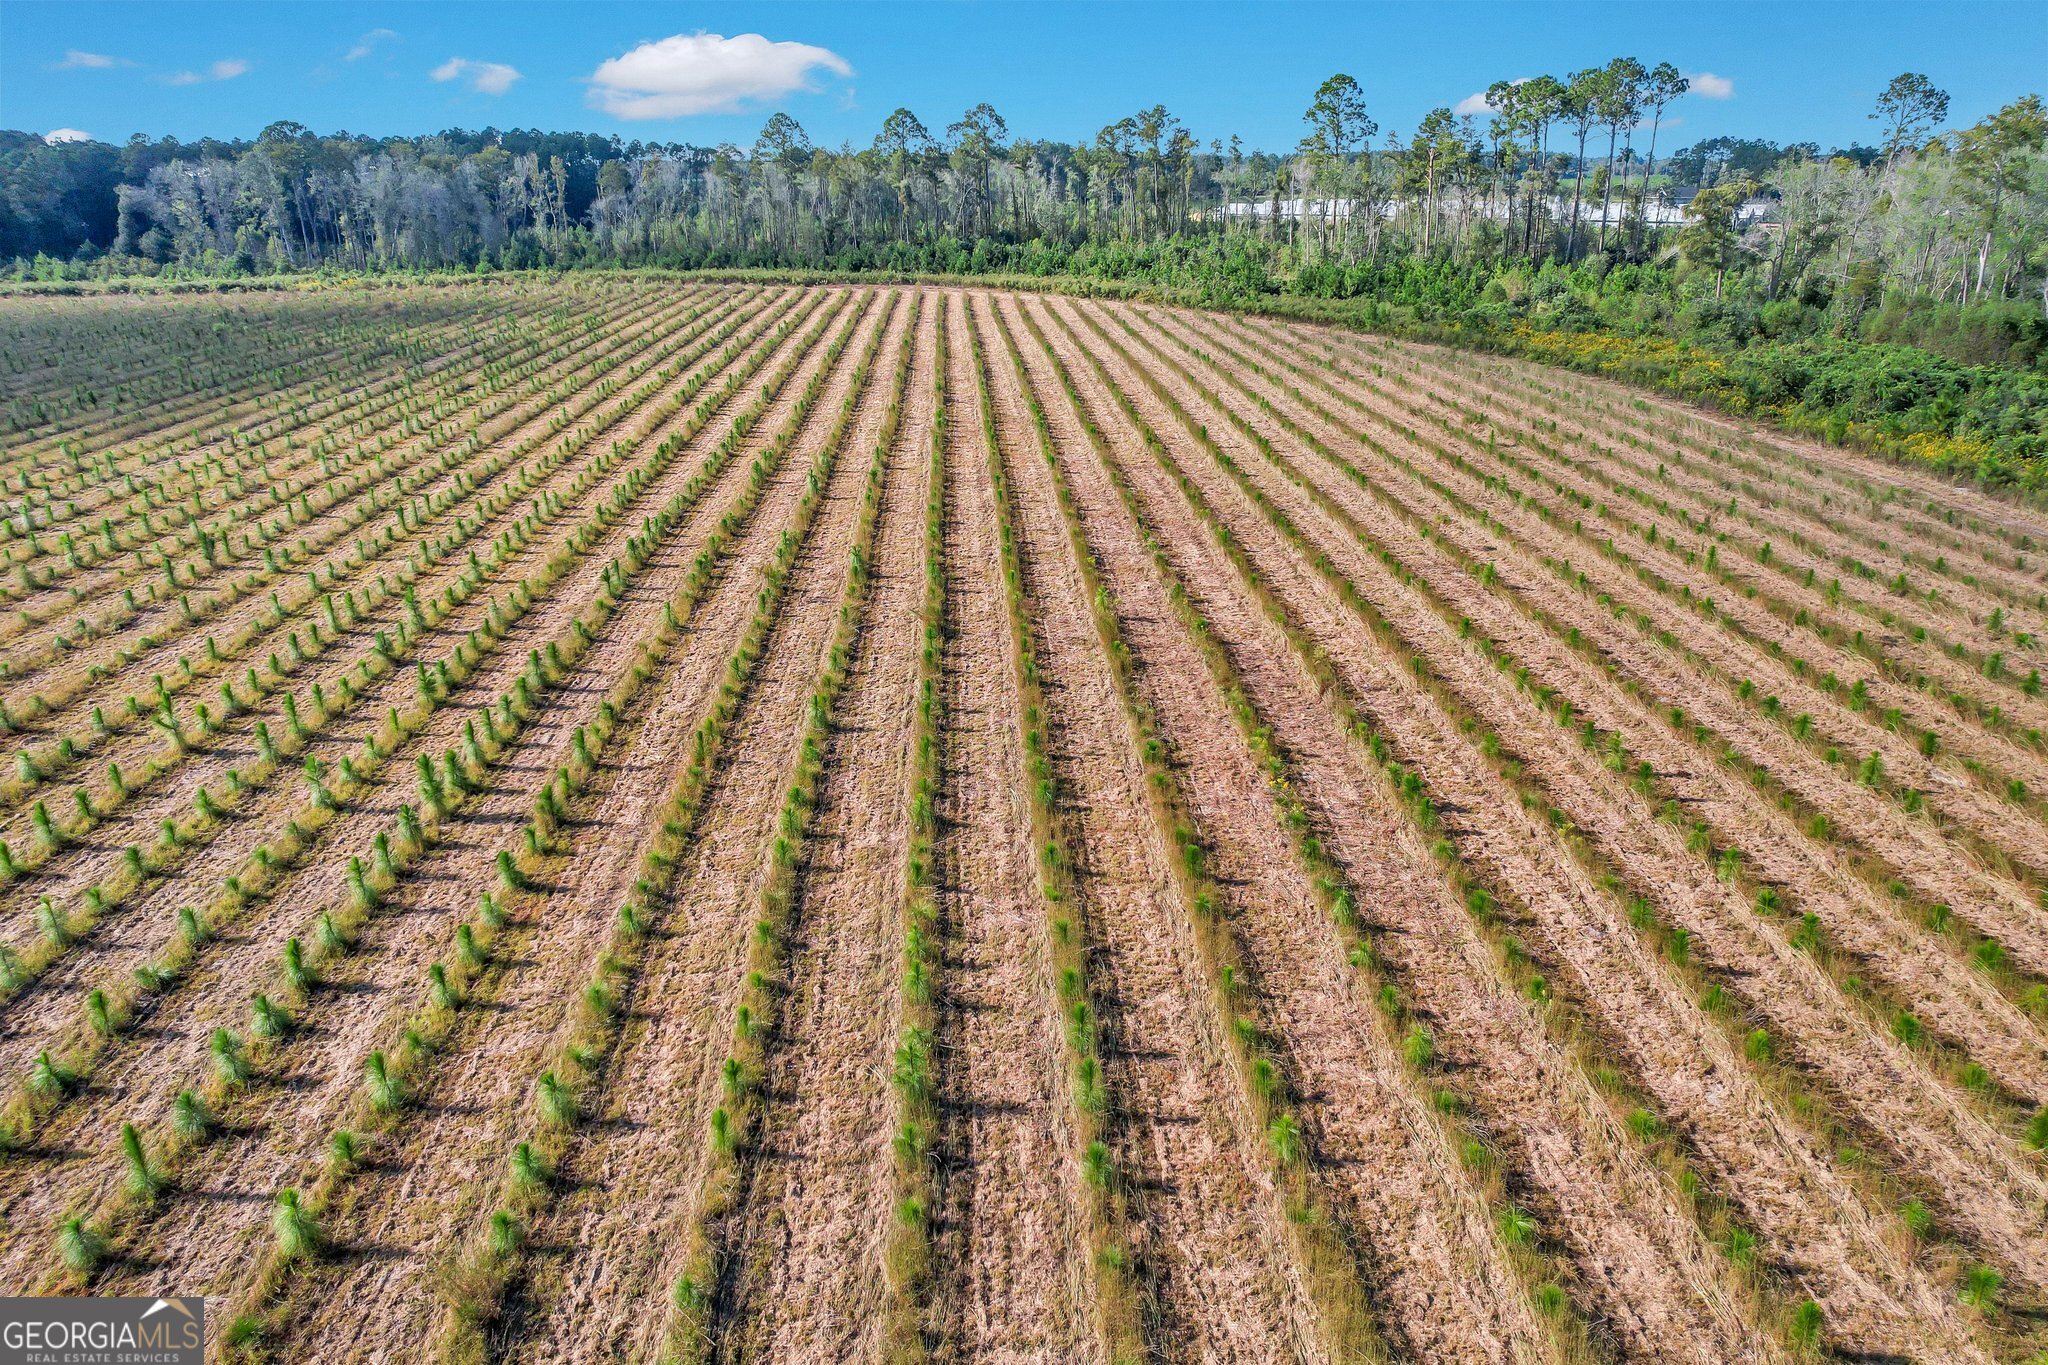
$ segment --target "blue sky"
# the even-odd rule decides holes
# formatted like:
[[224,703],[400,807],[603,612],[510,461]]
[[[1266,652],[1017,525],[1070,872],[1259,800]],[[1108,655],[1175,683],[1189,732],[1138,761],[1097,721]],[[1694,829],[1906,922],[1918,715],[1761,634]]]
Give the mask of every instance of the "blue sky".
[[1431,106],[1454,105],[1495,79],[1568,72],[1624,53],[1711,77],[1675,108],[1666,148],[1718,133],[1841,144],[1874,136],[1866,115],[1879,89],[1900,70],[1923,71],[1952,94],[1951,124],[1961,126],[2042,85],[2048,65],[2048,5],[1987,0],[1908,4],[1640,0],[1636,3],[1138,4],[967,3],[749,4],[475,2],[111,3],[7,0],[0,4],[0,128],[78,131],[116,142],[132,133],[250,137],[273,119],[379,135],[487,125],[601,132],[661,141],[749,143],[770,111],[788,109],[821,145],[866,144],[890,109],[907,104],[937,133],[974,101],[991,101],[1018,135],[1082,140],[1122,114],[1162,101],[1203,140],[1241,133],[1249,147],[1291,148],[1316,84],[1339,69],[1359,79],[1381,128],[1408,131]]

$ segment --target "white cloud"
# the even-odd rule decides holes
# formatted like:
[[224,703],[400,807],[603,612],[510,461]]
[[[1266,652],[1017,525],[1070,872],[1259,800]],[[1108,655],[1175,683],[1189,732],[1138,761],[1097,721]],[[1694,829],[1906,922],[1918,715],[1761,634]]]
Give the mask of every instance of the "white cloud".
[[494,95],[504,93],[523,76],[518,70],[507,64],[459,58],[452,58],[429,73],[434,81],[443,82],[464,79],[472,91]]
[[736,111],[748,102],[768,101],[811,88],[812,72],[822,70],[845,78],[854,74],[850,63],[829,49],[792,41],[771,41],[756,32],[729,37],[700,32],[693,35],[675,35],[641,45],[600,65],[591,77],[590,103],[606,112],[622,119],[653,119]]
[[1686,76],[1690,84],[1689,93],[1713,100],[1726,100],[1734,97],[1735,87],[1733,80],[1710,72],[1702,72]]
[[236,78],[251,70],[251,63],[242,59],[222,59],[211,64],[204,73],[187,70],[182,70],[159,78],[167,85],[182,87],[213,81],[224,81]]
[[363,34],[350,48],[345,54],[343,60],[350,62],[355,62],[371,54],[379,43],[398,38],[397,33],[391,29],[379,27]]
[[[1453,106],[1452,112],[1459,115],[1478,116],[1492,113],[1491,107],[1487,104],[1486,91],[1478,91],[1468,96]],[[1524,77],[1511,80],[1508,84],[1517,86],[1533,78]]]
[[66,50],[63,61],[53,64],[55,70],[104,69],[134,65],[133,61],[104,54],[77,50]]
[[89,133],[71,128],[56,128],[43,135],[43,139],[46,144],[53,145],[68,143],[89,142],[94,140]]

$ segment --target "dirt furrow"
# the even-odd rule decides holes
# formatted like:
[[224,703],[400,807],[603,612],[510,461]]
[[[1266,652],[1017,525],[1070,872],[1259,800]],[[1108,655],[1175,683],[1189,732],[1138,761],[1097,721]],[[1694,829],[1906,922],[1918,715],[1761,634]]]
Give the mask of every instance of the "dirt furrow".
[[996,509],[975,409],[976,381],[960,295],[946,295],[949,356],[948,393],[954,411],[947,457],[944,541],[950,587],[945,611],[952,628],[942,654],[943,731],[935,881],[943,948],[937,1030],[941,1203],[934,1236],[937,1316],[944,1360],[975,1361],[1055,1356],[1092,1365],[1098,1360],[1077,1163],[1052,1156],[1075,1148],[1060,1041],[1062,1026],[1036,887],[1018,713],[1021,705],[1007,641]]
[[891,1212],[894,1105],[887,1078],[899,1011],[894,1002],[909,825],[909,737],[922,632],[920,539],[933,408],[929,383],[936,348],[937,300],[928,296],[913,347],[910,386],[885,476],[865,614],[825,753],[826,770],[794,901],[788,981],[767,1063],[763,1125],[737,1240],[741,1260],[725,1346],[738,1359],[849,1359],[872,1355],[887,1294],[881,1254]]
[[[1100,1003],[1114,1047],[1104,1062],[1113,1103],[1118,1167],[1130,1174],[1140,1226],[1132,1230],[1139,1261],[1158,1301],[1154,1346],[1176,1358],[1232,1360],[1266,1359],[1278,1343],[1300,1358],[1322,1359],[1319,1328],[1280,1221],[1276,1190],[1251,1148],[1258,1140],[1199,966],[1185,907],[1179,904],[1127,721],[1083,604],[1087,597],[1056,509],[1051,473],[1038,456],[1012,362],[1011,336],[999,296],[978,299],[984,346],[990,351],[1003,454],[1018,502],[1030,594],[1040,615],[1047,704],[1056,771],[1072,796],[1076,859],[1102,982]],[[1061,412],[1065,399],[1027,355],[1048,414]]]
[[[591,1127],[580,1134],[562,1171],[574,1188],[558,1200],[535,1239],[544,1246],[529,1292],[531,1307],[508,1351],[522,1359],[585,1359],[608,1353],[644,1356],[659,1342],[669,1286],[680,1266],[709,1148],[703,1136],[719,1083],[717,1062],[728,1037],[757,889],[764,876],[783,776],[793,762],[805,707],[829,645],[848,541],[857,513],[864,462],[850,453],[872,449],[889,398],[872,372],[819,513],[798,559],[755,683],[722,744],[728,758],[704,800],[704,817],[680,865],[670,932],[650,945]],[[880,354],[891,355],[909,308],[898,300]]]

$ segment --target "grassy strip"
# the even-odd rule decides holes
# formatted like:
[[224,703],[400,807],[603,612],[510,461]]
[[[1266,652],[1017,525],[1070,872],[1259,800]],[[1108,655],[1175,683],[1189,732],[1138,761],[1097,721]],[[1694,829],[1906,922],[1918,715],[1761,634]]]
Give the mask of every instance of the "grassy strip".
[[[1163,730],[1137,679],[1138,666],[1122,634],[1114,596],[1087,541],[1077,505],[1059,459],[1057,443],[1005,318],[998,316],[1055,488],[1073,555],[1089,593],[1098,638],[1111,669],[1144,768],[1151,812],[1161,835],[1176,855],[1169,862],[1174,883],[1187,907],[1235,1074],[1243,1087],[1256,1123],[1264,1129],[1266,1165],[1288,1206],[1286,1225],[1333,1354],[1342,1359],[1384,1359],[1387,1343],[1370,1304],[1365,1267],[1311,1174],[1314,1158],[1294,1107],[1297,1097],[1281,1066],[1285,1044],[1260,1025],[1253,1001],[1248,968],[1227,918],[1226,899],[1208,868],[1208,854],[1188,808],[1173,754],[1174,740]],[[1028,313],[1020,313],[1028,331],[1043,350],[1093,448],[1108,463],[1105,441],[1087,414],[1075,385]]]
[[934,418],[929,448],[924,537],[925,588],[921,609],[923,635],[913,727],[903,929],[900,1039],[893,1078],[898,1098],[899,1131],[895,1140],[896,1216],[889,1230],[885,1259],[891,1293],[886,1330],[885,1356],[897,1365],[911,1365],[929,1359],[933,1334],[931,1214],[935,1203],[933,1147],[939,1122],[935,1088],[922,1061],[930,1056],[936,1029],[936,977],[943,964],[935,936],[936,909],[932,893],[944,719],[941,668],[949,636],[944,529],[946,509],[945,454],[949,440],[948,343],[941,295],[933,381]]
[[1132,1365],[1151,1358],[1157,1307],[1128,1243],[1133,1215],[1130,1184],[1118,1173],[1110,1141],[1116,1116],[1105,1079],[1103,1033],[1088,961],[1087,902],[1079,896],[1067,816],[1053,760],[1037,641],[1037,608],[1027,591],[1027,561],[1018,528],[1019,515],[998,432],[988,359],[983,346],[972,296],[964,300],[988,473],[994,490],[1014,674],[1020,692],[1020,734],[1026,758],[1028,800],[1034,845],[1038,848],[1037,879],[1048,926],[1052,966],[1065,1019],[1075,1134],[1088,1197],[1087,1214],[1098,1328],[1112,1365]]
[[[482,1360],[487,1328],[502,1314],[526,1263],[525,1229],[550,1205],[558,1171],[612,1059],[621,1017],[682,855],[688,848],[734,717],[745,700],[784,602],[793,567],[823,500],[826,481],[885,329],[878,324],[865,347],[834,429],[813,464],[791,526],[782,532],[748,626],[727,660],[719,690],[693,734],[691,762],[677,776],[662,807],[661,825],[641,858],[641,875],[620,911],[614,932],[596,960],[562,1047],[536,1083],[537,1115],[529,1136],[513,1146],[488,1225],[442,1273],[441,1295],[448,1306],[429,1352],[443,1362]],[[828,349],[826,361],[797,405],[798,416],[755,462],[755,487],[761,487],[786,454],[856,328],[849,328]],[[717,573],[731,522],[722,523],[717,546],[699,555],[682,590],[677,620],[686,621]]]
[[[787,978],[787,954],[837,703],[861,640],[886,471],[910,375],[913,334],[924,302],[915,295],[880,432],[866,475],[835,627],[826,663],[813,687],[795,769],[785,790],[741,990],[724,1078],[724,1103],[710,1117],[711,1160],[690,1232],[684,1272],[673,1292],[675,1312],[667,1327],[662,1360],[706,1362],[716,1354],[720,1306],[731,1302],[743,1261],[734,1234],[740,1230],[765,1121],[767,1068],[778,1031]],[[892,1079],[900,1095],[931,1093],[929,1037],[899,1047]]]

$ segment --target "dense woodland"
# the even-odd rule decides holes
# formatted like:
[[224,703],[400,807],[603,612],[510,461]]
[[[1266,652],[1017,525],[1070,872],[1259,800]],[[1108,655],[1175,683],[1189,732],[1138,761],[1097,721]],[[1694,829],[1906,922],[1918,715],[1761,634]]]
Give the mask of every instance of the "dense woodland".
[[[32,133],[0,133],[0,256],[21,280],[610,267],[813,270],[1073,278],[1134,283],[1187,301],[1228,306],[1283,305],[1383,326],[1409,324],[1651,380],[1743,409],[1789,409],[1829,436],[1979,435],[1964,463],[2048,449],[2048,111],[2030,94],[1970,127],[1948,126],[1948,96],[1920,74],[1899,75],[1871,110],[1871,143],[1840,149],[1720,137],[1674,147],[1664,121],[1688,84],[1675,68],[1623,58],[1570,75],[1494,84],[1481,117],[1434,109],[1409,131],[1379,125],[1358,82],[1338,74],[1313,93],[1298,146],[1274,153],[1191,130],[1162,105],[1127,115],[1080,144],[1017,137],[986,103],[939,127],[899,108],[866,146],[818,147],[788,113],[774,113],[750,148],[489,129],[381,140],[275,122],[255,140],[48,144]],[[1741,351],[1735,383],[1636,345],[1609,357],[1568,339],[1592,334]]]

